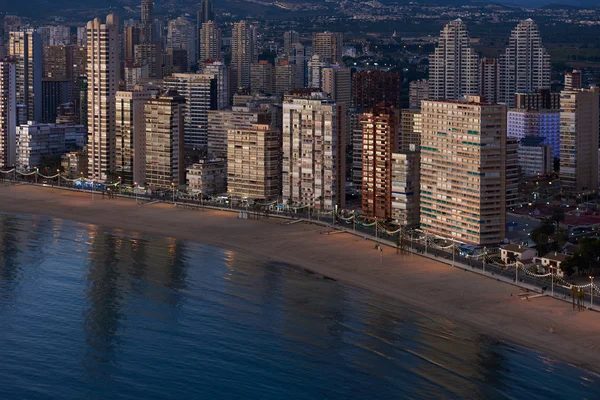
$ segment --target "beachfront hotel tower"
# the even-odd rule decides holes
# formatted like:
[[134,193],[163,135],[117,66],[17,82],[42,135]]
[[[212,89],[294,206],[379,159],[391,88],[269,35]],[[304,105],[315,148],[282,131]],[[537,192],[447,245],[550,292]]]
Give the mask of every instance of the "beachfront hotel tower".
[[285,97],[283,104],[283,139],[282,194],[284,202],[293,207],[306,207],[329,211],[334,210],[336,206],[343,207],[345,202],[345,106],[337,104],[322,92],[306,89],[295,91]]
[[239,129],[229,129],[227,143],[228,147],[227,156],[227,193],[234,198],[264,202],[278,199],[280,191],[280,132],[267,124],[254,124],[251,128]]
[[392,218],[391,198],[392,194],[392,153],[398,152],[398,141],[400,122],[400,111],[383,101],[368,112],[361,115],[360,121],[362,128],[362,209],[364,216],[368,218],[376,218],[380,220],[387,220]]
[[146,149],[146,186],[152,190],[169,190],[185,184],[184,141],[184,108],[185,98],[181,96],[174,90],[169,90],[162,95],[152,98],[145,103]]
[[479,58],[471,46],[465,23],[460,18],[447,24],[441,32],[436,49],[430,57],[429,98],[437,100],[457,100],[466,95],[475,95],[479,93]]
[[509,40],[509,44],[504,53],[500,58],[500,71],[499,102],[505,104],[510,108],[514,106],[514,93],[529,93],[539,89],[550,87],[551,71],[550,56],[542,45],[541,36],[537,24],[530,18],[519,23],[512,32]]
[[561,108],[560,113],[560,175],[561,189],[567,192],[576,193],[598,189],[598,171],[599,163],[598,158],[599,136],[599,97],[600,91],[597,87],[592,89],[562,90],[560,97]]
[[107,181],[115,171],[115,148],[116,142],[115,127],[115,98],[120,77],[118,17],[114,14],[108,14],[105,24],[97,18],[87,23],[87,88],[88,136],[89,178],[94,180]]
[[471,244],[486,245],[501,243],[505,237],[506,181],[506,106],[481,103],[479,97],[473,96],[461,101],[435,101],[427,100],[422,102],[422,116],[420,198],[420,214],[421,228],[428,233]]

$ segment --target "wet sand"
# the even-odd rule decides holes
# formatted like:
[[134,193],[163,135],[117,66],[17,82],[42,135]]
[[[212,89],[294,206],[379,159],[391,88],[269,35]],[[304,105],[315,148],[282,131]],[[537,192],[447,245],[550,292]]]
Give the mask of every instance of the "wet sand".
[[133,199],[103,199],[98,193],[93,200],[91,194],[25,185],[0,186],[0,212],[45,215],[99,225],[105,228],[160,235],[218,245],[267,261],[284,262],[366,289],[395,298],[413,308],[434,313],[470,327],[476,332],[542,351],[560,360],[600,373],[600,312],[573,312],[571,304],[546,297],[524,300],[518,298],[519,288],[511,285],[419,256],[397,254],[394,249],[384,247],[383,259],[371,241],[348,234],[326,235],[329,228],[307,223],[286,224],[282,219],[238,219],[236,213],[207,210],[197,211],[166,204],[137,205]]

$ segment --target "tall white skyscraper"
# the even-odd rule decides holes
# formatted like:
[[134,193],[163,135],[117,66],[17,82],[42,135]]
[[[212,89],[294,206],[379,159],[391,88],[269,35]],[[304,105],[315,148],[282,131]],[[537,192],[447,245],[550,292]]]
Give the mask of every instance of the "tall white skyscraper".
[[28,121],[41,121],[42,115],[42,90],[43,54],[40,35],[35,29],[27,29],[27,30],[10,33],[9,46],[9,54],[16,60],[16,102],[24,109],[18,116],[18,124],[24,124]]
[[10,59],[0,60],[0,168],[7,168],[15,165],[16,151],[16,128],[17,124],[16,105],[16,63]]
[[507,104],[510,108],[514,106],[514,93],[529,93],[542,88],[549,88],[551,73],[550,56],[542,45],[541,36],[538,27],[533,20],[527,19],[518,24],[511,34],[508,47],[500,59],[500,89],[499,102]]
[[234,24],[232,33],[231,48],[231,89],[235,92],[240,87],[250,87],[250,69],[252,63],[256,63],[258,59],[256,45],[256,37],[255,28],[246,21],[242,21]]
[[283,101],[283,148],[282,189],[283,201],[293,206],[302,206],[331,211],[337,206],[344,207],[345,200],[345,106],[337,104],[324,93],[319,91],[309,94],[297,95],[293,93]]
[[116,151],[116,128],[115,121],[116,115],[115,96],[118,89],[119,75],[119,44],[118,17],[114,14],[109,14],[106,19],[106,23],[102,23],[98,17],[87,23],[87,51],[88,64],[87,68],[88,88],[88,138],[89,178],[102,181],[109,179],[111,174],[115,173]]
[[437,47],[430,57],[430,89],[429,98],[437,100],[457,100],[466,95],[475,95],[479,93],[479,58],[469,43],[469,38],[466,27],[462,20],[458,19],[447,24],[441,32]]

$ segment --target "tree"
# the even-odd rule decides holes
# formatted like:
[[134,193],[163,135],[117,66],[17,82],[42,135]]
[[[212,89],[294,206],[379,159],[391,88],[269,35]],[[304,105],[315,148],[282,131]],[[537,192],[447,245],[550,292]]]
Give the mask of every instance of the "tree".
[[565,217],[565,213],[563,209],[561,208],[555,208],[552,213],[552,215],[550,219],[556,223],[557,227],[557,229],[560,225],[560,223],[564,221]]
[[555,230],[554,222],[549,219],[543,219],[542,224],[535,228],[531,232],[531,238],[535,243],[539,253],[542,254],[546,253],[550,249],[549,243],[549,239],[552,234],[554,234]]

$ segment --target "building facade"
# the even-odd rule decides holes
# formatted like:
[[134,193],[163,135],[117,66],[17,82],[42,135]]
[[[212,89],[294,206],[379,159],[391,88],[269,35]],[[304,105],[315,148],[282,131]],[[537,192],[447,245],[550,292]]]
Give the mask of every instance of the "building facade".
[[300,91],[287,96],[283,104],[283,144],[282,193],[284,202],[292,206],[308,207],[329,211],[345,205],[345,107],[338,105],[332,100],[328,99],[325,93]]
[[375,218],[381,220],[388,220],[392,218],[392,154],[398,151],[398,142],[400,122],[400,114],[398,110],[383,101],[367,113],[362,114],[360,122],[362,126],[362,211],[364,216],[368,218]]
[[401,106],[401,91],[402,77],[400,73],[375,70],[367,70],[352,74],[352,99],[353,107],[359,109],[369,109],[383,101],[385,101],[400,110]]
[[225,193],[227,189],[227,164],[226,160],[220,159],[209,158],[207,159],[201,159],[187,169],[186,177],[189,191],[196,193],[205,197]]
[[[392,219],[396,224],[402,227],[419,227],[420,219],[420,156],[418,151],[407,151],[409,152],[392,153],[392,180],[391,203]],[[419,149],[415,145],[414,149]]]
[[[33,122],[24,125],[20,125],[17,130],[16,145],[16,165],[18,169],[27,170],[31,170],[37,168],[41,169],[45,162],[51,161],[48,158],[59,156],[69,151],[82,148],[85,144],[86,134],[85,128],[81,125],[68,125],[48,124]],[[55,171],[51,171],[53,176]]]
[[228,134],[227,173],[227,192],[231,197],[266,202],[278,199],[280,191],[280,164],[281,160],[280,153],[280,133],[269,125],[255,124],[251,129],[229,129]]
[[560,133],[560,174],[561,188],[566,192],[576,193],[598,189],[598,148],[600,131],[599,124],[599,88],[591,89],[567,90],[561,91]]
[[430,55],[430,74],[429,78],[430,86],[430,98],[437,100],[457,100],[466,95],[475,95],[479,93],[479,58],[471,46],[466,26],[462,20],[458,19],[447,24],[441,32],[435,52]]
[[523,177],[546,176],[553,172],[553,147],[546,145],[543,137],[535,136],[527,136],[519,141],[518,151],[519,163],[521,174]]
[[149,91],[118,91],[116,94],[116,164],[115,173],[119,176],[122,183],[128,185],[134,185],[135,182],[145,187],[146,148],[145,103],[150,99],[151,95]]
[[203,62],[208,59],[217,60],[222,60],[222,55],[221,51],[222,43],[222,32],[218,25],[213,21],[202,23],[202,26],[199,32],[198,40],[199,44],[199,61]]
[[529,136],[535,136],[544,138],[545,144],[549,145],[553,148],[554,157],[560,158],[561,117],[560,110],[542,110],[510,109],[507,114],[508,137],[512,137],[520,140]]
[[16,64],[12,58],[6,58],[0,61],[0,168],[8,168],[15,165],[16,159],[16,138],[17,116],[16,83]]
[[541,88],[550,88],[551,74],[550,57],[543,46],[539,29],[533,20],[528,19],[519,23],[511,34],[508,46],[500,59],[500,84],[499,101],[514,108],[514,93],[529,93]]
[[9,45],[9,55],[14,58],[16,71],[16,102],[25,108],[25,113],[18,116],[18,124],[25,124],[29,121],[41,121],[42,111],[42,103],[41,92],[42,88],[43,52],[40,34],[34,29],[27,29],[22,31],[10,32]]
[[422,102],[423,130],[421,140],[420,212],[421,228],[431,234],[462,242],[481,245],[497,244],[503,242],[505,235],[506,189],[506,107],[502,105],[492,105],[481,103],[477,96],[464,101],[426,101]]
[[239,88],[246,88],[250,87],[250,69],[252,64],[258,62],[258,55],[256,47],[256,35],[255,28],[246,21],[234,23],[233,27],[231,43],[231,88],[234,93]]
[[164,86],[172,90],[176,90],[186,101],[184,107],[185,135],[185,146],[196,149],[205,149],[207,145],[208,123],[208,111],[217,109],[217,83],[214,75],[202,74],[184,74],[176,73],[164,79]]
[[176,91],[167,91],[162,95],[152,98],[145,103],[146,149],[146,185],[152,190],[171,190],[185,184],[184,141],[184,110],[185,98],[178,95]]
[[343,36],[341,32],[314,32],[312,39],[312,54],[320,56],[321,59],[332,64],[341,64],[343,55]]
[[116,143],[115,128],[115,97],[120,77],[118,17],[109,13],[104,24],[97,18],[87,23],[87,72],[88,152],[89,178],[96,180],[103,181],[111,179],[111,175],[115,170],[115,147]]
[[430,84],[428,80],[423,79],[409,82],[409,108],[414,109],[420,109],[422,100],[426,100],[429,99],[429,88]]

